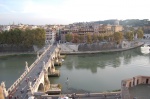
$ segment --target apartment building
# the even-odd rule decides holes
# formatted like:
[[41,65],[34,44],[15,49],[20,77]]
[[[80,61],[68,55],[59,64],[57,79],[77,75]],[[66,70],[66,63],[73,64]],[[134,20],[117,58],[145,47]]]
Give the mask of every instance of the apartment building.
[[48,29],[50,28],[46,29],[45,28],[46,33],[45,44],[53,44],[55,42],[56,36],[56,31],[52,29]]

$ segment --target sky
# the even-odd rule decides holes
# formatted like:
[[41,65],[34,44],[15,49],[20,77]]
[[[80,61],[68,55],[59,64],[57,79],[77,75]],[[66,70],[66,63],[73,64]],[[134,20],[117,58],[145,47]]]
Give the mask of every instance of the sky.
[[76,22],[84,22],[95,21],[113,19],[123,20],[128,19],[149,19],[150,17],[150,5],[149,7],[150,1],[148,0],[0,0],[0,25],[5,25],[14,23],[17,24],[21,23],[24,24],[42,25],[49,24],[68,24]]

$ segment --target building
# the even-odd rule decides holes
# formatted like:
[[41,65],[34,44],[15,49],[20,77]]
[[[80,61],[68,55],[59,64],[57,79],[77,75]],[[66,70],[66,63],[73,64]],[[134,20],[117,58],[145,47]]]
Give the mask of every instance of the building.
[[45,43],[48,44],[53,44],[55,42],[56,38],[56,31],[51,29],[45,29],[46,33]]
[[10,30],[10,26],[3,26],[2,29],[2,31],[9,31]]
[[113,25],[112,27],[112,31],[115,32],[119,32],[123,31],[123,27],[120,25]]
[[[135,76],[135,77],[127,79],[122,80],[121,85],[121,95],[122,99],[133,99],[135,97],[138,99],[149,99],[150,88],[146,88],[150,85],[150,76]],[[137,87],[140,86],[140,88]]]

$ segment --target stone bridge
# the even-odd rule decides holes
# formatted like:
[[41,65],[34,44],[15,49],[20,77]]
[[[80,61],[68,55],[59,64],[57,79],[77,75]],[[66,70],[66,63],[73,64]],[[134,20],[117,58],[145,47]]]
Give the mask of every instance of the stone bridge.
[[[7,98],[12,97],[18,97],[22,99],[26,99],[31,96],[33,96],[38,92],[45,92],[46,90],[45,86],[45,82],[46,80],[49,81],[48,79],[48,75],[55,72],[56,71],[55,68],[54,64],[61,64],[60,57],[60,46],[57,44],[53,44],[55,45],[50,45],[46,48],[45,48],[43,53],[40,56],[38,52],[37,55],[37,59],[32,63],[30,67],[28,67],[28,63],[26,61],[25,70],[21,76],[9,87],[11,88],[6,89],[5,87],[5,83],[3,82],[2,81],[1,85],[3,89],[4,96]],[[50,83],[49,84],[50,86]]]

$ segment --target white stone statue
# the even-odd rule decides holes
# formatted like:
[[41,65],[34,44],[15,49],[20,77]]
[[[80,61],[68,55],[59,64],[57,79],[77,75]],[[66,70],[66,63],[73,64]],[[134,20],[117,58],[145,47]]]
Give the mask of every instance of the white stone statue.
[[7,97],[8,95],[8,93],[5,87],[5,83],[6,82],[2,81],[1,86],[3,90],[4,96]]
[[3,88],[5,88],[5,83],[6,82],[2,81],[1,86]]
[[30,80],[28,83],[28,87],[31,88],[31,86],[32,82]]

